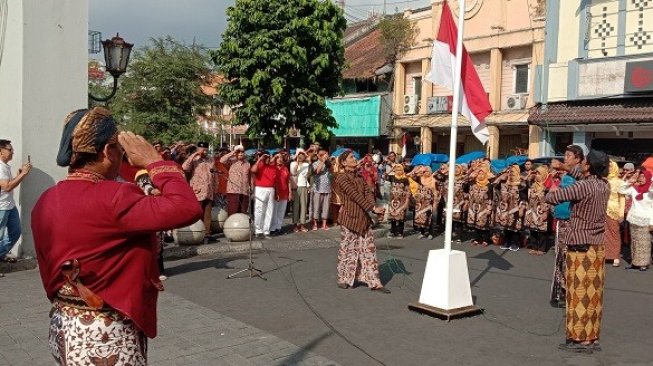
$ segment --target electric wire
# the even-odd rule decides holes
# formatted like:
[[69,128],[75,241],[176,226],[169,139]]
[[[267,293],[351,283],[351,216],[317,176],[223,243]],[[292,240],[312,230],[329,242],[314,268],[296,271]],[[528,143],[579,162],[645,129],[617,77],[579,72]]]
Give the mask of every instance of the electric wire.
[[401,0],[403,1],[388,2],[368,3],[352,5],[347,5],[347,7],[362,7],[377,6],[392,5],[407,4],[417,2],[419,1],[424,2],[426,1],[422,0]]

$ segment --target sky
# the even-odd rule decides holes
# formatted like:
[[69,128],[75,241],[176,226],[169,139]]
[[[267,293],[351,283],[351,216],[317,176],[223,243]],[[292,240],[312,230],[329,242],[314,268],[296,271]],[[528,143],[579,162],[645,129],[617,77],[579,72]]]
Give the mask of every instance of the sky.
[[[216,48],[219,44],[221,35],[227,25],[226,8],[234,4],[235,0],[89,0],[89,29],[102,32],[102,39],[110,38],[118,32],[127,42],[134,43],[136,48],[145,45],[150,38],[163,37],[169,35],[178,40],[189,44],[194,41],[209,48]],[[345,16],[350,22],[366,18],[370,11],[382,12],[384,0],[345,0]],[[429,5],[431,0],[386,0],[386,11],[390,13],[408,8],[417,8]]]

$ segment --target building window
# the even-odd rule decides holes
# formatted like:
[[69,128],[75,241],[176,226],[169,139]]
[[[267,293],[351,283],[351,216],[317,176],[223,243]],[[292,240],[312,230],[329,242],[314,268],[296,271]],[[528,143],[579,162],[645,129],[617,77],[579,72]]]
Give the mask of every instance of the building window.
[[528,64],[523,64],[519,65],[514,65],[514,94],[525,94],[529,92],[529,78],[530,68]]
[[412,78],[413,82],[413,86],[414,94],[417,95],[418,100],[421,99],[422,87],[422,78],[421,76],[419,77],[414,77]]

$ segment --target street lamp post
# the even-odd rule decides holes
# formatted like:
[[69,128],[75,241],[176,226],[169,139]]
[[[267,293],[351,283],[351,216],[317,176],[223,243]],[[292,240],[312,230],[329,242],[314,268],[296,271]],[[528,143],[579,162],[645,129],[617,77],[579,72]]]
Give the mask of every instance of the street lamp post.
[[108,96],[102,97],[93,96],[89,91],[88,95],[92,100],[103,102],[108,100],[115,96],[117,89],[118,78],[125,72],[129,61],[129,58],[133,45],[124,41],[118,34],[110,40],[108,39],[102,42],[104,53],[106,70],[113,76],[113,87],[112,91]]

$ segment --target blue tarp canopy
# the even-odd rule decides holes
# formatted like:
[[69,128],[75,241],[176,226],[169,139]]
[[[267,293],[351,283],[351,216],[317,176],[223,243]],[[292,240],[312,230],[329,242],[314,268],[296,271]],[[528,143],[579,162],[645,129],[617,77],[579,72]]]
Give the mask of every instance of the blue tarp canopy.
[[411,165],[422,165],[431,166],[435,163],[446,163],[449,161],[449,157],[444,154],[440,154],[426,153],[424,154],[418,154],[414,156],[411,162]]
[[248,157],[254,156],[255,154],[258,150],[259,149],[249,149],[245,150],[245,155]]
[[338,148],[330,155],[333,157],[337,157],[341,155],[344,152],[348,150],[350,150],[352,151],[354,156],[357,160],[360,159],[360,156],[357,151],[351,149],[345,148]]
[[511,156],[505,159],[496,159],[491,161],[491,167],[492,171],[496,174],[503,171],[512,165],[516,165],[521,166],[528,160],[528,157],[523,155],[514,155],[516,156]]
[[520,166],[524,165],[524,164],[528,159],[528,157],[524,155],[517,155],[509,157],[506,160],[507,166],[516,164]]
[[493,173],[493,174],[497,174],[501,172],[507,168],[508,166],[506,159],[496,159],[491,161],[491,169]]
[[456,159],[455,163],[458,164],[469,164],[471,161],[485,158],[486,155],[485,152],[479,151],[475,151],[464,155],[462,155]]

